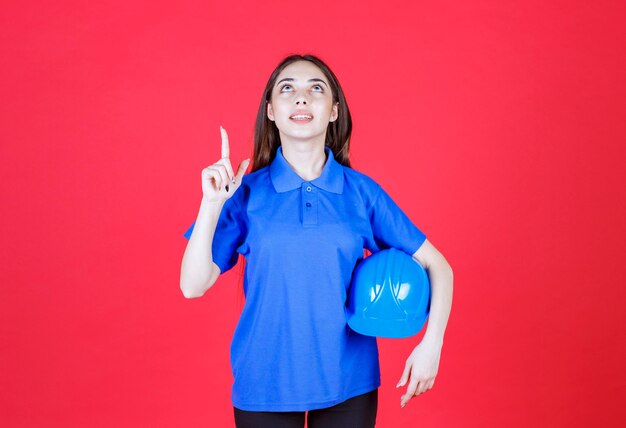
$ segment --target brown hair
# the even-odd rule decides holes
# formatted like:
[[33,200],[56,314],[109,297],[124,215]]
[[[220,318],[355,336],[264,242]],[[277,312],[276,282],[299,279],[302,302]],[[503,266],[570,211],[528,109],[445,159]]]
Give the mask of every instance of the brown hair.
[[352,128],[351,116],[344,93],[335,75],[325,63],[315,56],[293,54],[282,60],[272,73],[265,87],[256,118],[254,134],[254,150],[251,173],[270,164],[274,158],[280,142],[279,132],[274,122],[267,117],[267,105],[271,100],[271,93],[279,74],[287,66],[297,61],[308,61],[313,63],[322,71],[329,81],[334,103],[338,104],[338,119],[329,123],[326,134],[325,143],[332,151],[336,161],[345,166],[350,167],[349,154],[349,147]]

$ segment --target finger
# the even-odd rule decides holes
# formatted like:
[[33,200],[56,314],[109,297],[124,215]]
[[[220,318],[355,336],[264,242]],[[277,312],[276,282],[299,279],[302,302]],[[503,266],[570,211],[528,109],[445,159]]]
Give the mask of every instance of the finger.
[[237,183],[241,183],[242,178],[250,163],[250,159],[246,159],[240,163],[236,177],[236,181]]
[[415,395],[419,395],[423,393],[427,390],[426,385],[427,387],[427,383],[426,382],[422,380],[423,381],[419,381],[416,391]]
[[412,398],[415,393],[417,386],[418,381],[414,378],[411,378],[407,391],[407,393],[401,397],[401,407],[404,407],[408,401]]
[[404,386],[409,376],[410,372],[411,365],[410,365],[407,360],[407,364],[406,362],[405,367],[400,379],[396,387],[397,388],[401,386]]
[[404,408],[408,403],[415,395],[406,395],[401,398],[401,404],[400,402],[401,408]]
[[225,129],[221,126],[220,127],[221,136],[222,140],[222,144],[221,155],[222,159],[225,158],[229,158],[230,155],[229,150],[229,143],[228,136]]
[[203,180],[206,180],[210,182],[213,186],[215,190],[220,190],[221,178],[221,177],[218,172],[209,168],[205,168],[202,172],[202,176]]
[[226,169],[223,165],[219,164],[215,164],[209,167],[210,168],[218,172],[220,176],[220,191],[222,186],[226,185],[230,181],[227,174]]
[[228,182],[226,175],[225,170],[219,168],[214,165],[211,166],[207,168],[215,174],[213,176],[215,180],[218,187],[218,190],[221,190],[224,185]]
[[409,385],[407,389],[407,394],[405,395],[410,397],[414,395],[419,383],[418,379],[412,377],[409,383]]
[[235,178],[235,175],[233,171],[231,163],[229,158],[224,158],[220,160],[220,163],[224,165],[226,169],[228,176],[229,181],[233,182]]

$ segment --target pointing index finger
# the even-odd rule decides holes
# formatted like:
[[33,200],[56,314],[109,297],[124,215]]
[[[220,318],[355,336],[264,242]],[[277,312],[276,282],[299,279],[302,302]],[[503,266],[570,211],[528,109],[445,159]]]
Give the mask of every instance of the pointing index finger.
[[225,129],[221,126],[220,127],[222,142],[221,157],[224,158],[229,158],[229,145],[228,136]]

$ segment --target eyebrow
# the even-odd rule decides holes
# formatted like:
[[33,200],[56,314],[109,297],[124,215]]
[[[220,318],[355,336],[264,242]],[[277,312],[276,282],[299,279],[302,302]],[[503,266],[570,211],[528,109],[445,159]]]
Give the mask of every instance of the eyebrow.
[[[323,79],[317,78],[311,78],[313,79],[309,79],[308,82],[319,82],[324,83],[324,85],[328,86],[328,85]],[[276,86],[285,81],[289,81],[291,82],[296,80],[293,78],[285,78],[280,81],[276,83]]]

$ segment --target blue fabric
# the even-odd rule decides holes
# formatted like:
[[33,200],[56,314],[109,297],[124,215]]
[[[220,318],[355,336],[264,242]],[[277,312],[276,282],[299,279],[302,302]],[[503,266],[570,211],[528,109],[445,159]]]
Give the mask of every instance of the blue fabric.
[[[413,255],[427,238],[372,178],[338,163],[329,147],[325,148],[327,158],[321,177],[306,182],[286,163],[280,146],[271,164],[243,177],[243,183],[231,198],[225,202],[217,224],[212,247],[214,261],[223,273],[235,266],[239,253],[246,258],[244,281],[245,304],[231,343],[231,366],[233,373],[232,404],[239,409],[253,411],[302,411],[329,407],[353,397],[373,390],[380,386],[380,372],[376,338],[355,333],[346,323],[344,308],[353,268],[363,257],[363,247],[374,253],[391,246]],[[193,223],[184,235],[189,239],[193,230]]]

